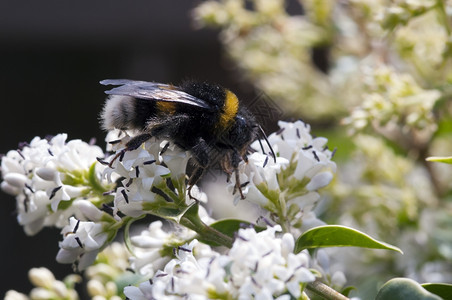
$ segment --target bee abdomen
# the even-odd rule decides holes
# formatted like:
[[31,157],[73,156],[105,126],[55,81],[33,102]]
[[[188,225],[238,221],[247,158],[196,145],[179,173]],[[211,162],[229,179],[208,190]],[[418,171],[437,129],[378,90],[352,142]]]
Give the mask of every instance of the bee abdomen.
[[102,124],[102,128],[105,130],[119,129],[123,130],[132,129],[138,129],[135,124],[136,112],[136,99],[132,97],[128,96],[118,95],[113,95],[107,100],[105,105],[101,114]]

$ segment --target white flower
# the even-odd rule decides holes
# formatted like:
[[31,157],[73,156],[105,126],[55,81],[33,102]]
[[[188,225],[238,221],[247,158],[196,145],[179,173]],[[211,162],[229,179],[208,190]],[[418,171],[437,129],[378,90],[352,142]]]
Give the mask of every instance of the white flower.
[[[114,214],[120,212],[128,216],[136,217],[148,213],[153,213],[159,216],[164,211],[162,208],[173,205],[173,203],[177,203],[181,210],[193,202],[188,200],[185,182],[187,164],[190,157],[187,152],[181,150],[172,143],[165,140],[156,140],[154,137],[147,141],[140,147],[134,150],[126,151],[126,144],[131,138],[128,134],[120,139],[115,141],[111,148],[117,152],[107,159],[112,167],[105,170],[104,174],[110,181],[113,178],[124,178],[121,180],[122,186],[115,191],[114,208]],[[191,191],[195,193],[197,199],[205,199],[204,195],[195,188]],[[170,177],[172,186],[167,183]]]
[[35,300],[40,299],[59,299],[76,300],[80,298],[74,288],[75,283],[81,282],[81,277],[73,274],[68,276],[62,281],[56,280],[53,274],[48,269],[41,267],[43,268],[33,268],[29,270],[28,275],[31,282],[35,287],[30,292],[29,296],[11,290],[6,293],[5,300],[26,300],[31,299]]
[[[128,259],[130,254],[124,244],[118,242],[114,242],[100,252],[94,264],[86,269],[84,273],[86,279],[89,280],[87,284],[87,291],[92,300],[118,300],[123,299],[119,296],[121,292],[118,288],[117,283],[121,281],[128,282],[141,282],[143,279],[131,273],[127,271],[129,267]],[[140,278],[136,280],[135,277]]]
[[13,290],[8,290],[6,294],[4,300],[29,300],[30,298],[23,294]]
[[78,261],[78,269],[83,270],[93,263],[98,253],[106,244],[110,234],[104,230],[102,223],[97,223],[77,220],[71,216],[69,224],[62,229],[63,241],[59,243],[60,249],[56,258],[59,263],[73,263]]
[[230,268],[231,272],[231,281],[235,284],[240,287],[239,291],[241,296],[255,297],[262,296],[271,295],[275,296],[283,293],[287,290],[295,297],[299,297],[301,292],[299,287],[300,283],[315,281],[315,276],[307,269],[309,266],[309,256],[304,252],[297,254],[293,254],[294,246],[294,240],[293,236],[289,234],[285,234],[282,239],[275,236],[276,231],[280,230],[279,225],[261,232],[257,233],[252,229],[241,229],[238,233],[238,237],[235,242],[228,255],[232,261]]
[[25,232],[29,235],[33,235],[40,231],[44,226],[53,226],[62,227],[67,224],[67,220],[70,215],[76,213],[72,207],[65,204],[60,206],[61,201],[71,201],[78,198],[85,198],[89,200],[97,201],[105,189],[100,179],[102,166],[98,164],[96,158],[104,155],[99,147],[90,145],[79,140],[73,140],[66,142],[67,134],[60,134],[48,140],[35,137],[30,143],[25,145],[19,150],[11,150],[2,159],[1,166],[2,176],[4,180],[1,184],[2,190],[16,196],[19,223],[24,226]]
[[133,255],[130,259],[131,263],[131,268],[140,274],[149,277],[153,276],[156,271],[163,268],[170,259],[171,258],[167,255],[173,252],[164,254],[163,249],[172,249],[175,245],[179,245],[195,237],[196,233],[184,227],[179,227],[171,232],[163,231],[163,223],[160,221],[155,221],[150,224],[148,229],[141,232],[141,234],[131,237],[131,241],[134,246],[134,251]]
[[[441,96],[441,92],[436,89],[426,89],[422,88],[413,76],[408,73],[399,72],[389,66],[385,65],[373,66],[363,66],[365,89],[362,105],[355,108],[349,117],[344,120],[344,123],[352,125],[352,133],[363,129],[369,125],[388,131],[387,136],[390,132],[399,143],[408,143],[420,136],[406,135],[411,130],[422,131],[427,133],[431,133],[435,131],[437,127],[433,113],[433,107]],[[397,137],[395,129],[398,129],[401,133]]]
[[88,282],[87,286],[87,290],[89,294],[92,298],[90,299],[97,300],[119,300],[123,299],[118,295],[117,285],[114,282],[110,281],[105,284],[104,284],[98,280],[94,279]]
[[224,285],[223,280],[213,280],[211,279],[219,276],[221,279],[224,274],[224,270],[217,270],[214,265],[218,265],[211,260],[211,258],[219,255],[210,251],[210,247],[206,246],[209,250],[199,251],[205,255],[196,259],[194,255],[197,246],[204,247],[194,239],[190,244],[186,244],[178,248],[176,256],[178,257],[169,261],[162,270],[157,271],[152,280],[141,283],[138,287],[126,287],[124,291],[125,295],[131,299],[179,299],[184,295],[190,295],[190,299],[209,299],[209,293],[213,293],[217,292],[212,281]]
[[126,248],[125,244],[117,242],[113,242],[99,253],[97,260],[95,264],[86,269],[85,276],[89,279],[98,279],[104,282],[111,281],[115,281],[118,277],[122,276],[124,272],[129,266],[129,259],[130,253]]
[[55,280],[54,276],[48,269],[44,268],[34,268],[29,271],[29,277],[32,284],[36,286],[43,287],[48,289],[51,288]]
[[77,209],[77,214],[76,214],[81,220],[82,216],[84,220],[88,220],[96,222],[100,221],[102,217],[106,215],[106,213],[101,210],[94,205],[94,204],[89,201],[85,200],[75,200],[73,203],[73,207]]
[[[270,149],[264,144],[266,154],[255,152],[248,157],[248,163],[243,162],[240,166],[240,182],[248,184],[242,189],[247,200],[255,203],[274,213],[278,213],[280,218],[289,222],[295,221],[300,218],[299,211],[303,211],[304,216],[309,216],[311,210],[320,197],[317,191],[330,183],[336,170],[336,165],[331,159],[334,153],[326,147],[327,139],[320,137],[313,138],[310,133],[310,126],[300,121],[292,123],[279,121],[279,125],[281,129],[267,138],[277,156],[275,161],[270,154]],[[258,140],[251,145],[255,150],[260,150],[260,145]],[[235,186],[235,180],[233,176],[230,190]],[[238,194],[235,200],[238,201]]]
[[309,257],[306,251],[294,255],[293,252],[295,243],[292,235],[286,234],[281,238],[276,236],[276,231],[280,231],[280,227],[274,227],[258,233],[252,228],[239,230],[237,237],[229,253],[222,255],[212,251],[208,246],[200,244],[195,240],[190,243],[178,248],[176,258],[169,261],[161,271],[157,271],[152,280],[141,283],[138,287],[128,287],[123,291],[130,299],[179,299],[185,295],[189,295],[191,299],[209,299],[221,297],[239,299],[274,299],[278,297],[283,297],[277,299],[286,299],[285,295],[296,298],[301,296],[300,284],[315,281],[314,275],[308,270],[309,264]]
[[162,268],[169,260],[169,258],[164,256],[160,252],[165,244],[170,243],[175,240],[174,239],[173,235],[162,230],[162,221],[155,221],[150,224],[148,230],[142,231],[140,235],[131,237],[131,243],[135,246],[133,255],[130,259],[131,263],[131,268],[141,275],[153,276],[156,270]]
[[[152,287],[150,281],[146,281],[141,283],[140,283],[138,287],[130,286],[124,288],[124,293],[127,298],[134,300],[145,300],[154,299],[153,296]],[[167,298],[165,299],[169,299],[171,298]]]

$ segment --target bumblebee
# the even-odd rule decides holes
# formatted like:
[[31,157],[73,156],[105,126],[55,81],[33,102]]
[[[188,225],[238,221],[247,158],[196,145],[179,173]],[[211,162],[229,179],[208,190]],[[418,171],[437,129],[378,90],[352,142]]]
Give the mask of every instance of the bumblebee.
[[[250,144],[260,136],[266,140],[275,160],[275,155],[260,125],[256,122],[255,118],[245,107],[241,106],[237,97],[233,92],[214,83],[187,81],[178,86],[160,83],[117,79],[108,79],[99,82],[103,85],[111,85],[118,86],[104,93],[111,95],[107,100],[101,114],[102,127],[106,130],[118,129],[123,130],[134,130],[139,133],[130,140],[123,151],[130,151],[138,148],[143,143],[152,137],[168,139],[184,150],[191,152],[195,167],[188,180],[189,194],[192,186],[197,183],[207,169],[216,166],[220,166],[222,170],[228,174],[228,179],[234,172],[236,177],[236,185],[235,189],[239,191],[242,199],[244,199],[237,169],[239,164],[243,160],[247,161],[247,154],[251,151]],[[122,153],[118,153],[111,163]]]

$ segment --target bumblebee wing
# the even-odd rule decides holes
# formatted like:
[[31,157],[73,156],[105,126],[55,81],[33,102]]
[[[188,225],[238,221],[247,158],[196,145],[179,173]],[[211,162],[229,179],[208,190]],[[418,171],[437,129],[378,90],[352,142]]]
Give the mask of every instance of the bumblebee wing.
[[211,105],[205,101],[200,99],[180,90],[178,87],[171,85],[159,83],[142,81],[138,81],[123,79],[106,79],[99,82],[103,85],[117,85],[119,86],[105,92],[106,94],[113,95],[123,95],[141,99],[146,99],[156,101],[176,102],[197,107],[203,108],[207,110],[211,110],[213,109]]

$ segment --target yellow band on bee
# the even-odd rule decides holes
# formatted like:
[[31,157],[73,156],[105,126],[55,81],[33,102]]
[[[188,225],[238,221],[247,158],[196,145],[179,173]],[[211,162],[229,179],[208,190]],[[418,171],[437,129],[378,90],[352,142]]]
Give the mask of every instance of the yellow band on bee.
[[155,104],[157,104],[157,108],[159,112],[167,114],[172,115],[175,113],[176,113],[176,103],[172,102],[163,101],[159,101]]
[[219,122],[220,128],[224,128],[228,127],[233,120],[237,114],[239,105],[239,102],[237,97],[235,94],[228,90],[226,90],[226,96],[223,108],[223,112],[221,113]]

